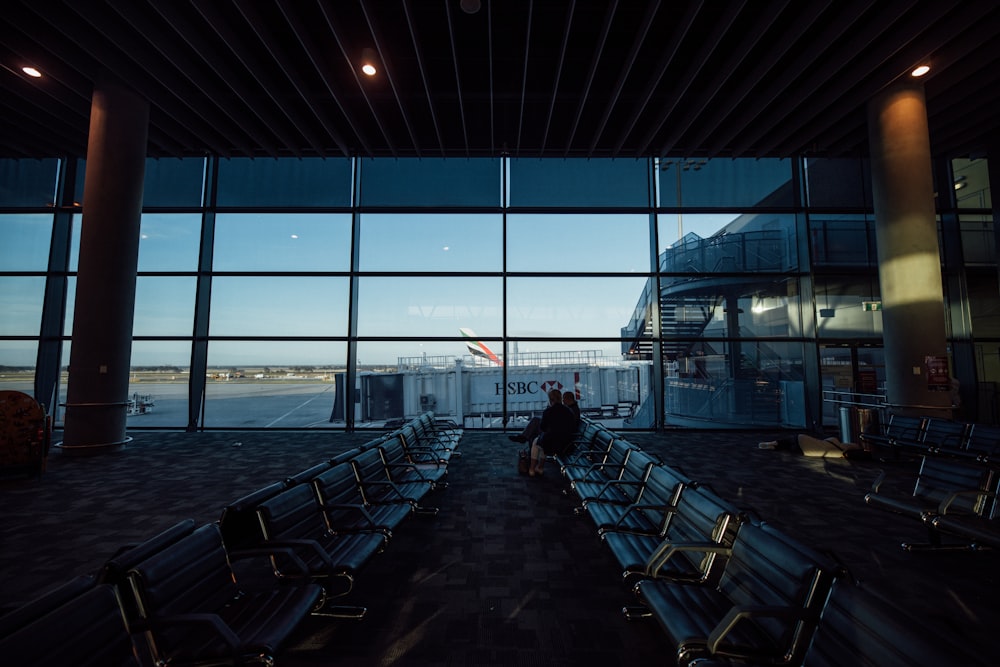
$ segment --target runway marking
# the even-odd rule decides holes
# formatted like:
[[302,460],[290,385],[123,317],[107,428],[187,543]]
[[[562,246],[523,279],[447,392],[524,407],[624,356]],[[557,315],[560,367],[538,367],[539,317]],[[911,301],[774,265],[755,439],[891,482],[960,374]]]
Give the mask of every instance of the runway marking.
[[332,386],[324,388],[321,392],[314,395],[306,401],[293,408],[269,423],[265,425],[265,428],[271,427],[301,408],[318,398],[323,394],[334,388]]

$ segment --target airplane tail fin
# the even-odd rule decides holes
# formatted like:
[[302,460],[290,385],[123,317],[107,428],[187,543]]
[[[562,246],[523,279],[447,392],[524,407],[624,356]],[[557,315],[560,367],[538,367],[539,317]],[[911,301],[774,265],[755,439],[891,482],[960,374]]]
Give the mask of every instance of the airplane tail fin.
[[466,328],[461,328],[460,333],[465,337],[470,339],[466,345],[470,353],[476,356],[487,359],[500,366],[504,365],[502,360],[484,344],[476,339],[474,332]]

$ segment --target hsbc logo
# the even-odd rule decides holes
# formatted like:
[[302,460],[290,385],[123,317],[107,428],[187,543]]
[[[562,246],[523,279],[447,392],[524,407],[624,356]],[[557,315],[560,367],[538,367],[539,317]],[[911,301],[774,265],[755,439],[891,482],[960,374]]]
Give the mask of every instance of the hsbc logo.
[[[542,393],[547,394],[549,390],[556,389],[562,390],[563,386],[561,383],[555,380],[550,380],[540,383],[533,381],[511,381],[506,384],[506,395],[526,395]],[[495,395],[502,395],[505,386],[502,383],[495,383]]]

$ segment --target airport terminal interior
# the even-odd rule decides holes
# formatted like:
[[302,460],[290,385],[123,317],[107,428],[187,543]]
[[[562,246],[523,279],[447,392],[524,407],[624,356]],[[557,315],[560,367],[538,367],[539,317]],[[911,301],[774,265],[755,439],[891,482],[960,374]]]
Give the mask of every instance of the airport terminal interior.
[[[288,598],[258,633],[288,631],[253,650],[292,665],[808,664],[846,632],[876,666],[888,644],[915,664],[991,663],[1000,652],[994,636],[1000,439],[1000,273],[990,163],[1000,136],[1000,5],[906,1],[703,3],[452,0],[375,2],[15,0],[0,20],[0,362],[0,649],[37,644],[68,610],[110,589],[130,647],[125,664],[198,662],[189,636],[146,628],[139,573],[219,528],[225,559],[237,562],[223,516],[256,491],[312,489],[319,504],[327,468],[351,473],[361,493],[368,460],[386,462],[395,443],[419,476],[448,472],[393,530],[347,530],[324,511],[323,541],[351,533],[383,538],[344,594],[323,578],[280,582],[267,567],[234,570],[256,595]],[[733,506],[733,525],[708,531],[721,552],[701,551],[699,582],[673,582],[657,552],[629,577],[573,472],[583,466],[621,496],[593,507],[638,507],[664,470],[684,476],[650,538],[666,549],[692,492],[711,491]],[[669,602],[694,587],[775,606],[771,564],[757,562],[774,530],[823,562],[797,625],[754,617],[718,643],[690,629],[712,613],[683,624]],[[514,436],[544,412],[550,389],[572,394],[582,413],[576,460],[551,457],[541,478],[517,474]],[[187,521],[197,526],[109,584],[109,561]],[[822,457],[795,440],[803,433],[840,442]],[[253,500],[251,527],[266,532],[270,498]],[[862,604],[847,603],[826,576],[865,592]],[[367,608],[362,618],[315,613],[341,604]],[[62,587],[82,577],[86,584],[42,613]],[[67,652],[37,664],[84,663]],[[784,546],[775,571],[795,570]]]

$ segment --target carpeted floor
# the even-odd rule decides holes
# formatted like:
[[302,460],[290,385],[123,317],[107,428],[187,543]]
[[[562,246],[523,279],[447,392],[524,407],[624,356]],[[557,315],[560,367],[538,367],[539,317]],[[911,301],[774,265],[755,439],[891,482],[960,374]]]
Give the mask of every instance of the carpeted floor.
[[[619,610],[635,600],[619,579],[618,566],[586,518],[573,515],[574,504],[552,465],[541,480],[516,475],[515,446],[502,433],[467,431],[449,471],[449,486],[434,495],[437,516],[411,518],[396,530],[387,548],[362,572],[347,602],[369,607],[362,622],[308,618],[279,660],[285,665],[622,665],[673,664],[673,652],[655,622],[626,622]],[[13,608],[76,574],[95,572],[117,547],[142,540],[184,518],[214,522],[228,502],[372,438],[372,433],[246,432],[177,433],[137,432],[127,450],[92,458],[70,458],[54,453],[42,478],[0,480],[0,610]],[[925,538],[921,525],[866,506],[862,498],[881,468],[890,470],[885,492],[910,493],[916,464],[807,458],[790,452],[759,450],[756,443],[771,434],[720,432],[625,433],[629,440],[713,487],[719,494],[814,546],[832,551],[858,578],[940,633],[959,637],[985,657],[1000,656],[998,562],[996,552],[903,552],[898,543]]]

